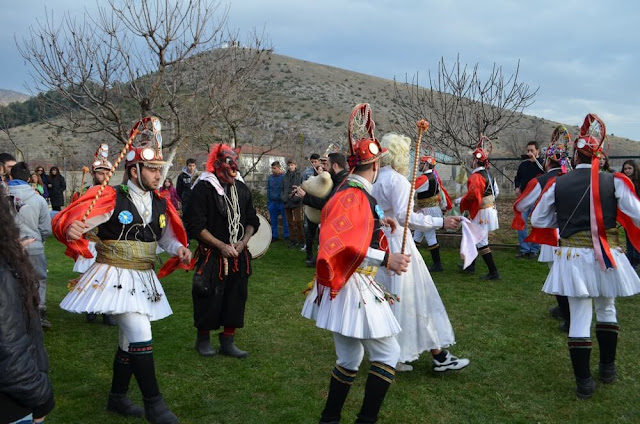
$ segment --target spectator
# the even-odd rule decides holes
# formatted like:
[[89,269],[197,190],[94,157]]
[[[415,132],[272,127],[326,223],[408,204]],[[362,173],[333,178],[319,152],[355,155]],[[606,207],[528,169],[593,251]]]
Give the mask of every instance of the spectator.
[[[523,162],[519,165],[515,179],[515,194],[519,197],[525,190],[528,183],[537,176],[544,173],[543,165],[539,157],[539,146],[537,141],[529,141],[526,147],[526,154],[522,156]],[[522,212],[522,216],[525,223],[525,229],[516,231],[518,235],[519,253],[515,256],[518,258],[524,258],[533,259],[537,257],[541,247],[537,244],[525,242],[527,235],[526,223],[532,209]]]
[[[303,204],[319,210],[323,208],[326,203],[337,190],[348,175],[346,160],[344,155],[340,153],[330,153],[326,164],[327,170],[331,176],[333,187],[327,198],[319,198],[306,193],[302,188],[298,188],[296,195],[303,198]],[[316,263],[316,259],[313,254],[313,246],[316,233],[319,225],[307,219],[307,229],[305,245],[306,249],[306,258],[305,262],[308,267],[314,267]]]
[[20,239],[33,239],[32,243],[26,246],[26,251],[37,278],[40,303],[39,307],[42,327],[48,328],[52,325],[46,318],[46,303],[47,263],[44,251],[44,239],[52,234],[51,225],[51,220],[47,203],[45,199],[36,193],[27,182],[31,176],[27,164],[22,161],[13,166],[11,173],[12,180],[8,183],[9,193],[13,200],[14,208],[16,212],[15,221],[20,233]]
[[[631,180],[634,186],[636,195],[640,197],[640,170],[637,164],[634,160],[628,160],[623,163],[622,172]],[[637,268],[640,264],[640,254],[634,247],[631,243],[627,234],[626,243],[627,251],[626,255],[629,261],[634,268]]]
[[[49,183],[49,180],[47,175],[43,166],[37,166],[35,170],[35,171],[39,176],[41,179],[43,183],[45,188],[47,188]],[[45,190],[46,195],[43,197],[48,198],[49,198],[48,192],[49,191]]]
[[291,159],[287,161],[287,171],[284,176],[281,194],[281,196],[289,229],[290,239],[290,247],[295,247],[298,245],[304,247],[303,217],[302,206],[302,199],[295,196],[295,192],[302,181],[302,176],[295,161]]
[[0,195],[5,195],[7,194],[6,187],[6,181],[7,183],[9,178],[5,173],[5,169],[3,164],[0,164]]
[[64,193],[66,189],[66,182],[63,176],[61,175],[58,167],[55,166],[50,169],[49,179],[49,183],[47,184],[52,210],[56,211],[60,211],[64,205]]
[[609,161],[608,156],[606,153],[602,152],[602,154],[599,158],[599,163],[600,171],[602,172],[606,172],[611,173],[610,165]]
[[194,158],[189,158],[186,162],[186,166],[182,169],[182,173],[177,177],[177,183],[176,188],[178,196],[182,204],[182,210],[183,214],[184,214],[188,204],[191,193],[192,187],[193,182],[195,182],[196,162]]
[[32,173],[29,182],[33,189],[35,190],[41,195],[45,198],[48,198],[48,192],[45,185],[44,184],[38,173]]
[[172,179],[168,177],[164,180],[162,188],[159,191],[161,196],[165,198],[172,203],[176,210],[180,210],[180,200],[176,189],[173,185]]
[[283,189],[284,175],[280,162],[274,161],[271,165],[272,174],[268,177],[267,186],[267,197],[268,209],[271,223],[272,237],[272,241],[278,240],[279,233],[278,228],[278,218],[282,216],[283,236],[285,240],[289,240],[289,230],[285,213],[281,194]]
[[12,216],[10,203],[4,194],[0,194],[0,225],[3,229],[3,243],[0,243],[0,305],[0,343],[0,410],[2,414],[0,421],[4,423],[25,420],[39,422],[54,408],[53,390],[48,375],[48,358],[44,346],[43,335],[38,316],[38,293],[35,283],[37,278],[26,254],[19,240],[19,233]]
[[11,169],[16,163],[16,158],[12,155],[8,153],[0,153],[0,164],[4,166],[4,170],[8,180],[11,173]]
[[312,176],[317,175],[318,171],[318,167],[320,164],[320,158],[319,154],[315,153],[314,153],[310,155],[309,159],[310,165],[306,168],[302,174],[302,181],[305,181]]

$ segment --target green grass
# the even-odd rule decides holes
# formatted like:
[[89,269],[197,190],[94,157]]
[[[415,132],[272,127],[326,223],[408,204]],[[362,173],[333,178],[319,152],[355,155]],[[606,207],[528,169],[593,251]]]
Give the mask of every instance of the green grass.
[[[379,421],[383,423],[533,423],[640,422],[640,368],[637,359],[640,348],[639,307],[635,297],[617,301],[621,329],[618,355],[619,381],[606,387],[600,383],[592,400],[578,402],[564,335],[557,330],[558,322],[550,318],[547,310],[556,301],[540,291],[548,267],[535,261],[513,259],[514,252],[494,252],[503,280],[486,282],[454,272],[458,252],[449,250],[442,252],[446,271],[434,277],[456,333],[458,344],[451,349],[455,354],[470,358],[472,364],[462,372],[434,375],[428,353],[414,363],[414,372],[400,374],[387,395]],[[304,266],[304,253],[284,248],[282,242],[273,244],[266,256],[254,262],[245,327],[235,336],[238,347],[251,351],[246,361],[225,357],[202,358],[195,353],[191,303],[191,274],[176,272],[162,282],[175,314],[153,324],[156,365],[161,391],[182,423],[316,423],[324,405],[331,371],[335,360],[331,335],[299,315],[305,297],[301,293],[314,272]],[[46,421],[50,423],[130,423],[144,420],[124,419],[106,412],[105,405],[111,382],[111,368],[117,341],[117,328],[86,322],[84,316],[68,313],[57,306],[66,293],[66,281],[73,277],[71,260],[63,256],[63,247],[53,239],[46,244],[49,263],[48,316],[54,325],[45,335],[57,405]],[[368,363],[364,362],[343,411],[343,422],[352,422],[361,404]],[[138,387],[132,378],[130,396],[137,402],[142,401]],[[592,370],[597,370],[598,350],[596,342],[592,356]],[[483,262],[478,262],[478,274],[486,272]]]

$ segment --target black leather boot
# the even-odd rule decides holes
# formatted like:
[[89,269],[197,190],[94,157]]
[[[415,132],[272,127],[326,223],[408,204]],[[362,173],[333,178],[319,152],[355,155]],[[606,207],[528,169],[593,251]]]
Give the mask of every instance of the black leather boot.
[[357,371],[349,370],[337,365],[333,368],[329,389],[328,397],[319,424],[336,424],[340,422],[342,409],[350,389],[354,382]]
[[214,356],[217,352],[212,346],[210,340],[210,335],[208,334],[205,335],[198,332],[197,337],[195,344],[195,348],[201,356]]
[[619,326],[615,323],[608,323],[596,322],[596,335],[600,349],[599,378],[604,383],[612,383],[616,380],[617,370],[615,364]]
[[238,358],[245,358],[250,354],[246,351],[241,350],[236,347],[234,343],[234,335],[224,335],[223,333],[219,333],[220,349],[220,353],[224,355],[231,356]]
[[482,258],[485,262],[488,268],[489,273],[479,278],[485,280],[500,280],[501,278],[494,261],[491,251],[490,250],[487,252],[482,254]]
[[143,408],[135,404],[132,400],[128,398],[126,394],[111,393],[110,392],[106,409],[111,412],[113,412],[123,416],[132,417],[141,417],[145,414]]
[[365,395],[361,409],[357,416],[356,423],[376,423],[378,419],[378,414],[384,400],[387,391],[391,383],[395,377],[395,368],[379,362],[372,362],[370,368],[365,388]]
[[111,390],[106,408],[109,411],[125,416],[142,417],[144,413],[143,408],[137,405],[127,397],[130,379],[133,373],[130,362],[130,354],[118,348],[114,359],[112,383]]
[[440,272],[444,271],[441,261],[440,254],[440,248],[439,244],[436,244],[427,248],[430,250],[433,262],[433,265],[428,267],[429,272]]
[[154,424],[176,424],[179,422],[175,414],[173,414],[166,404],[161,394],[154,397],[143,399],[144,405],[144,410],[145,418],[150,422]]
[[590,356],[592,348],[592,343],[590,339],[586,338],[569,338],[568,341],[570,355],[576,381],[576,394],[579,399],[587,399],[591,398],[595,390],[595,383],[591,375],[590,368]]
[[475,274],[475,266],[476,260],[474,259],[470,265],[466,268],[463,268],[463,264],[458,263],[458,268],[461,272],[469,274]]

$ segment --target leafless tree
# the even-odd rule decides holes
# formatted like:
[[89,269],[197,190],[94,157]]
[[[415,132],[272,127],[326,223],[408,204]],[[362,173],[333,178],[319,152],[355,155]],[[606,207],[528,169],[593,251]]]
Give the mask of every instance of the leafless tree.
[[415,136],[416,132],[415,121],[426,118],[431,124],[427,135],[429,143],[443,152],[461,160],[467,151],[474,148],[481,134],[493,139],[502,132],[512,126],[520,119],[522,111],[533,103],[538,88],[532,89],[525,83],[519,81],[519,62],[514,72],[509,75],[504,74],[501,66],[494,64],[490,73],[484,78],[478,64],[471,67],[461,64],[459,55],[451,67],[441,58],[436,76],[429,71],[428,88],[421,86],[418,74],[402,83],[394,81],[394,101],[398,107],[396,115],[396,130]]
[[[194,116],[202,79],[216,63],[216,50],[226,48],[228,8],[220,6],[219,0],[191,0],[183,2],[168,0],[110,0],[107,7],[98,6],[98,13],[93,15],[86,12],[80,20],[65,14],[62,24],[55,21],[52,14],[30,30],[30,36],[19,43],[20,52],[32,68],[34,84],[31,91],[54,91],[60,95],[50,98],[49,107],[57,108],[66,120],[53,124],[76,134],[96,133],[107,134],[125,144],[132,123],[143,116],[156,115],[163,121],[164,148],[171,148],[167,160],[172,161],[179,145],[193,133],[199,132],[192,126],[205,124],[212,115]],[[253,51],[262,52],[261,45],[251,45]]]

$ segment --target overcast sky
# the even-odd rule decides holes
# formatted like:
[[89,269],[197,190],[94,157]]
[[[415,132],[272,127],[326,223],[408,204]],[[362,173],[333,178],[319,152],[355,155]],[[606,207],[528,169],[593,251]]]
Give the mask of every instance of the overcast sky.
[[[459,53],[462,63],[479,64],[481,69],[490,69],[495,62],[507,73],[513,72],[520,59],[520,80],[540,89],[535,102],[525,113],[573,125],[580,125],[586,113],[593,112],[603,117],[609,133],[640,140],[640,82],[637,76],[640,69],[640,3],[620,0],[601,1],[543,0],[536,1],[468,0],[413,1],[409,0],[329,0],[315,1],[293,0],[236,0],[230,2],[230,26],[244,34],[253,28],[265,30],[276,53],[386,78],[410,76],[418,72],[425,76],[429,69],[436,70],[440,56],[451,62]],[[94,11],[96,1],[64,0],[22,0],[4,2],[0,19],[0,52],[4,59],[0,71],[0,87],[24,92],[28,70],[14,43],[14,35],[20,38],[35,20],[44,16],[45,6],[59,16],[64,13],[81,14],[85,7]]]

